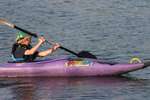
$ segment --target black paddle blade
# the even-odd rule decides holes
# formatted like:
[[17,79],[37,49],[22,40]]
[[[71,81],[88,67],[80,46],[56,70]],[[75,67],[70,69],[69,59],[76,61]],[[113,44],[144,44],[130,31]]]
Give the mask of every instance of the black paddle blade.
[[97,59],[97,57],[89,52],[87,51],[82,51],[78,53],[78,57],[84,58],[88,58]]

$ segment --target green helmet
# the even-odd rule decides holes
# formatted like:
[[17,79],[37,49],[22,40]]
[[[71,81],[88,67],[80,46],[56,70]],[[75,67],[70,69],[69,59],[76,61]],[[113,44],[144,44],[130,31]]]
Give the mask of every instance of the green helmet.
[[31,36],[25,33],[20,31],[20,32],[17,33],[16,41],[17,41],[24,38],[25,37],[29,37]]

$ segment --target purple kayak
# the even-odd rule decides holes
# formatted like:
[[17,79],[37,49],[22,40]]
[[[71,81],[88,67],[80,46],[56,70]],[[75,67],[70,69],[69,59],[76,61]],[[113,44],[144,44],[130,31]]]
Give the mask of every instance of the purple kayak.
[[108,63],[105,63],[98,60],[88,59],[82,59],[76,58],[72,59],[68,58],[64,57],[66,58],[58,58],[46,60],[36,61],[37,62],[21,63],[6,63],[0,64],[0,77],[73,77],[92,76],[113,76],[122,74],[137,70],[144,68],[150,65],[150,63],[144,63],[130,64],[126,63],[128,64]]

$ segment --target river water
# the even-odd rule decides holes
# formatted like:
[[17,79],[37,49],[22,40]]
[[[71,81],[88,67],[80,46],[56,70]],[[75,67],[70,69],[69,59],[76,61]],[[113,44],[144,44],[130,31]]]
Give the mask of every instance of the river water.
[[[76,52],[81,52],[79,51],[85,50],[89,51],[101,59],[118,62],[128,62],[133,57],[138,57],[144,60],[150,59],[150,46],[149,42],[150,38],[150,1],[148,0],[0,0],[0,18],[4,18],[17,25],[32,32],[38,33],[39,35],[43,35],[49,40],[59,42],[63,46]],[[0,78],[0,100],[101,100],[139,100],[143,99],[145,100],[149,100],[150,86],[149,84],[150,80],[150,72],[149,67],[140,71],[133,72],[128,74],[124,77],[86,78],[14,78]],[[0,25],[0,63],[5,62],[11,59],[10,57],[11,45],[15,42],[15,38],[17,30]],[[71,55],[63,50],[59,50],[49,57],[53,56],[64,55]],[[40,49],[45,49],[50,46],[46,44]],[[32,40],[36,43],[38,41],[35,39]]]

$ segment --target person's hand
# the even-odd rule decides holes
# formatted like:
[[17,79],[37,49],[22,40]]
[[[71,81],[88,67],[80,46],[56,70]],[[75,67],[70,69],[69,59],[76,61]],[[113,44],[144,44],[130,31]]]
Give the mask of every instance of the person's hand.
[[46,40],[45,39],[42,35],[40,38],[39,36],[39,43],[43,44]]
[[55,50],[60,47],[60,44],[59,43],[55,43],[54,45],[53,43],[53,49]]

